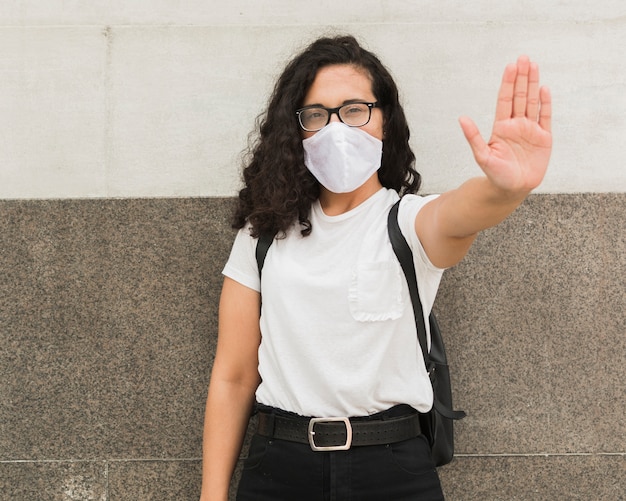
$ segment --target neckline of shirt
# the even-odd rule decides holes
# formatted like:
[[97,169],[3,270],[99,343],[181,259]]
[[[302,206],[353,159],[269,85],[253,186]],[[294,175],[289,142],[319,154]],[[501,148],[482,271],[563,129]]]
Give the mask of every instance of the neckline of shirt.
[[319,199],[316,200],[312,206],[314,212],[316,217],[324,221],[331,222],[339,222],[351,218],[360,213],[368,209],[371,205],[375,204],[378,199],[384,197],[389,190],[384,187],[382,187],[368,198],[355,207],[344,213],[334,216],[330,216],[324,213]]

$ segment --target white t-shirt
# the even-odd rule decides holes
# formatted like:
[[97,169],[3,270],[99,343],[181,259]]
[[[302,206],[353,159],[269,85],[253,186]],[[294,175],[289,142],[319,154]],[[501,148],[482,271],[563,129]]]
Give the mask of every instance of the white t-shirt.
[[[258,402],[305,416],[328,417],[369,415],[402,403],[410,405],[424,413],[432,406],[432,388],[424,367],[406,280],[389,241],[387,230],[388,211],[399,198],[395,191],[383,188],[356,208],[337,216],[326,216],[318,202],[313,204],[310,215],[313,230],[308,237],[301,237],[299,225],[294,225],[285,239],[276,239],[269,249],[263,269],[261,286],[255,257],[256,239],[251,238],[248,227],[239,231],[223,274],[256,291],[262,290],[262,307],[260,323],[262,339],[259,349],[259,370],[262,381],[256,392]],[[401,230],[413,252],[417,279],[425,317],[430,313],[443,271],[430,263],[414,231],[415,216],[422,207],[435,196],[426,197],[407,195],[402,199],[398,218]]]

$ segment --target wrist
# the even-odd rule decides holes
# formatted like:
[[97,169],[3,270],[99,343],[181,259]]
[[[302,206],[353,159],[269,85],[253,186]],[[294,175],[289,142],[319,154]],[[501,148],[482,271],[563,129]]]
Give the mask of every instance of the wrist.
[[229,496],[230,483],[215,485],[215,483],[208,482],[202,486],[200,497],[200,501],[227,501]]
[[213,492],[209,494],[201,494],[200,500],[198,501],[228,501],[228,492],[221,494]]
[[519,204],[529,195],[532,190],[525,187],[512,189],[503,187],[498,185],[492,180],[486,177],[482,178],[485,185],[485,194],[487,199],[496,204],[503,205]]

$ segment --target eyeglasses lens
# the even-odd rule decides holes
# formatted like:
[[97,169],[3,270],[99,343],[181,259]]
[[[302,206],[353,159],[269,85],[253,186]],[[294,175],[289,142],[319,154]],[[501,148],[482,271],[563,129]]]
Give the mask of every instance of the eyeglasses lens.
[[300,120],[302,127],[306,130],[311,131],[315,131],[319,130],[325,126],[328,122],[329,114],[327,110],[323,108],[308,108],[310,109],[303,110],[300,115]]
[[364,104],[350,104],[344,106],[339,109],[339,114],[342,121],[346,124],[352,126],[360,126],[364,125],[369,121],[370,115],[370,108]]

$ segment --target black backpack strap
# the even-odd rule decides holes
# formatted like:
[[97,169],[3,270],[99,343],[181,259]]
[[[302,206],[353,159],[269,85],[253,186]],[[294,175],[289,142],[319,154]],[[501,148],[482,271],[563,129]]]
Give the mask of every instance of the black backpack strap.
[[400,199],[391,208],[388,215],[388,233],[393,249],[402,268],[406,278],[412,303],[417,330],[417,334],[423,354],[426,369],[430,373],[431,367],[426,334],[426,329],[421,301],[419,295],[415,270],[413,260],[413,254],[406,240],[402,234],[398,222],[398,214]]
[[256,259],[259,272],[259,276],[261,276],[264,263],[267,253],[274,239],[274,235],[270,233],[262,233],[259,237],[257,243],[255,254]]
[[[431,329],[431,352],[427,348],[426,332],[423,311],[418,291],[416,275],[413,262],[412,252],[400,230],[397,218],[400,200],[391,209],[388,216],[388,231],[392,246],[402,268],[406,278],[412,302],[418,334],[418,338],[421,346],[426,368],[432,380],[437,376],[441,381],[442,377],[449,378],[445,350],[435,315],[431,312],[429,318],[429,322]],[[464,411],[456,411],[452,409],[451,394],[445,402],[439,401],[436,395],[433,404],[437,411],[446,418],[455,420],[462,419],[466,415]],[[444,365],[446,370],[435,375],[433,371],[435,364]],[[450,383],[448,378],[445,383],[439,382],[450,389]]]

